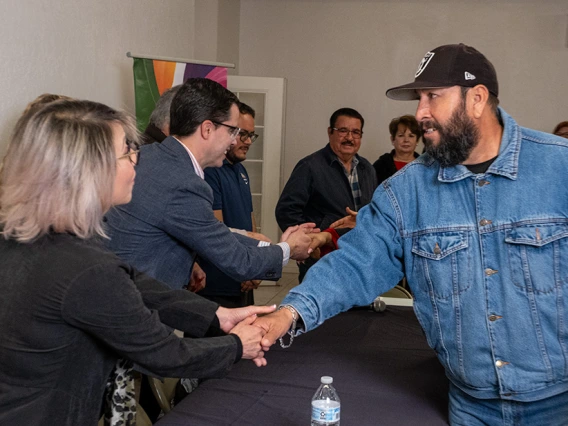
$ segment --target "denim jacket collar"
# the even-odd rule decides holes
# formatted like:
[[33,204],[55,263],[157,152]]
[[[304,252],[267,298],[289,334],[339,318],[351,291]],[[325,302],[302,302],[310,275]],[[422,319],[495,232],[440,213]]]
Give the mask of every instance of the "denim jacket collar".
[[[503,176],[516,181],[518,172],[518,162],[520,149],[521,135],[521,130],[517,123],[501,108],[499,108],[500,117],[503,124],[503,133],[498,157],[491,165],[487,171],[487,173]],[[467,166],[461,165],[446,167],[440,167],[438,178],[439,182],[456,182],[474,174],[465,167]],[[435,161],[430,156],[431,162]],[[426,163],[429,160],[425,159]]]

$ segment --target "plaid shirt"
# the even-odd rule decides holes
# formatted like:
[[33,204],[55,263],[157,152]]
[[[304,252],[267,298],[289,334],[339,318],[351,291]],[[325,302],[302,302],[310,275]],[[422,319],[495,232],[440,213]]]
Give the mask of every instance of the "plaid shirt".
[[359,184],[357,169],[357,165],[359,164],[359,160],[354,156],[352,160],[351,166],[351,170],[352,171],[348,172],[343,163],[339,161],[343,168],[343,170],[349,182],[355,206],[355,211],[357,211],[362,207],[361,202],[361,190]]

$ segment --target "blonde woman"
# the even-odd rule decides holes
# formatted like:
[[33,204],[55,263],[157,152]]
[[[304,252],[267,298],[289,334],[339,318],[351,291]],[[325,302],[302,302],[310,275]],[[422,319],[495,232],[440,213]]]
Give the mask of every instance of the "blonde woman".
[[[120,358],[127,359],[159,375],[170,377],[219,377],[227,373],[234,362],[242,358],[253,359],[258,366],[266,365],[260,346],[261,330],[251,324],[256,314],[274,309],[252,307],[228,310],[184,290],[173,291],[164,285],[134,270],[102,247],[100,240],[105,237],[102,216],[113,205],[129,202],[135,178],[134,166],[137,162],[136,131],[131,118],[104,105],[87,101],[59,100],[27,112],[17,124],[0,173],[0,360],[0,424],[20,425],[95,425],[99,418],[107,379]],[[166,325],[179,329],[196,338],[177,338]],[[198,339],[209,332],[219,337]]]

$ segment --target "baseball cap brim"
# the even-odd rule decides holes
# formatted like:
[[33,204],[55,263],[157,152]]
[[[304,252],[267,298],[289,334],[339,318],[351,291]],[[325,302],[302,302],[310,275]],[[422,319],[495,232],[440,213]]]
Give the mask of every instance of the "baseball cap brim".
[[404,85],[399,86],[386,90],[386,96],[391,99],[396,100],[408,100],[406,101],[415,100],[420,100],[416,90],[438,88],[448,87],[447,84],[436,82],[417,81]]

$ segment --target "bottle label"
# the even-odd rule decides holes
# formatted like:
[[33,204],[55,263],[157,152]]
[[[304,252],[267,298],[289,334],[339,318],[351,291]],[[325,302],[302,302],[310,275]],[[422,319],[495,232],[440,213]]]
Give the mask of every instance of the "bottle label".
[[312,402],[312,416],[311,414],[312,421],[327,422],[340,421],[340,403],[336,401],[329,401],[317,400]]

